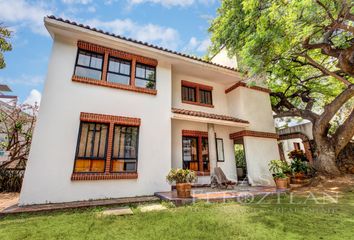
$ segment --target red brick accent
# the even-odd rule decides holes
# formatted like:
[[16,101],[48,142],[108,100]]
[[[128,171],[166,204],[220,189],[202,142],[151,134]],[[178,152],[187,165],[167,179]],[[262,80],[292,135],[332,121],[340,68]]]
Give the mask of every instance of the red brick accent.
[[153,66],[157,66],[157,60],[155,59],[150,58],[137,55],[114,49],[105,47],[98,45],[82,41],[78,41],[77,46],[81,49],[99,53],[107,53],[112,56],[127,60],[131,60],[135,59],[137,62],[148,65]]
[[[205,104],[200,102],[199,91],[200,89],[205,90],[212,91],[213,89],[213,87],[212,86],[204,85],[199,83],[191,82],[183,80],[181,82],[182,87],[184,86],[188,87],[192,87],[196,89],[196,102],[182,100],[182,103],[191,104],[205,107],[209,107],[213,108],[214,106],[211,104]],[[183,94],[182,92],[181,90],[181,94]],[[182,98],[183,100],[183,95]]]
[[184,80],[181,81],[182,86],[185,86],[198,88],[203,90],[207,90],[212,91],[213,89],[213,87],[211,86],[206,85],[198,83],[188,81]]
[[242,131],[241,131],[230,134],[230,139],[236,139],[241,138],[247,136],[252,137],[267,138],[278,139],[278,134],[274,133],[265,132],[255,131],[248,130],[244,130]]
[[73,173],[71,177],[72,182],[73,181],[86,180],[111,180],[116,179],[114,180],[123,179],[136,179],[138,178],[138,174],[136,173]]
[[156,89],[150,89],[137,87],[133,85],[126,85],[117,83],[113,83],[105,81],[100,80],[96,80],[88,78],[76,76],[75,75],[72,77],[72,81],[76,82],[89,84],[94,85],[119,89],[125,90],[142,93],[154,95],[158,94]]
[[[144,64],[155,67],[157,66],[157,60],[141,56],[136,55],[113,49],[90,43],[82,41],[78,41],[77,46],[81,49],[103,54],[104,54],[103,66],[102,75],[100,80],[92,79],[73,75],[72,81],[82,83],[107,87],[136,92],[149,94],[156,95],[158,90],[152,89],[143,88],[135,86],[135,70],[136,62]],[[107,82],[107,70],[108,66],[109,56],[113,56],[131,61],[131,72],[130,83],[129,85],[121,84],[117,83]]]
[[135,118],[119,116],[108,115],[100,114],[89,113],[81,112],[80,116],[80,120],[83,121],[87,121],[104,123],[108,123],[124,125],[135,126],[140,126],[141,122],[140,118]]
[[283,134],[279,136],[279,140],[286,140],[291,139],[298,138],[302,139],[303,145],[304,145],[306,158],[308,159],[311,164],[313,164],[313,158],[311,148],[309,141],[309,138],[304,134],[300,132],[296,133]]
[[182,130],[182,134],[183,136],[196,137],[208,137],[208,132],[201,131],[189,130]]
[[103,123],[108,123],[109,125],[107,151],[105,167],[105,173],[73,173],[71,177],[71,181],[82,180],[99,180],[122,179],[135,179],[139,177],[137,173],[110,173],[111,163],[112,145],[113,141],[114,129],[114,124],[126,125],[131,126],[140,126],[141,122],[140,118],[135,118],[119,116],[108,115],[91,113],[81,112],[80,115],[80,121],[92,122]]
[[247,121],[243,120],[229,116],[216,114],[208,113],[199,111],[195,111],[182,109],[172,108],[172,112],[177,114],[181,114],[191,116],[207,118],[219,120],[234,122],[245,123],[250,123]]
[[272,92],[268,89],[262,87],[256,86],[247,86],[247,84],[243,82],[237,82],[237,83],[226,89],[225,92],[226,94],[239,87],[244,87],[254,90],[260,91],[262,92],[268,93]]

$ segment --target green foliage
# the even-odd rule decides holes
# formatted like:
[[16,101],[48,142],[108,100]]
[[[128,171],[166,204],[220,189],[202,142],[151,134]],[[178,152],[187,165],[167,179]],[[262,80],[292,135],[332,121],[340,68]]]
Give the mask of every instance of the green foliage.
[[246,165],[245,152],[242,144],[235,144],[235,155],[236,167],[239,168],[246,168]]
[[286,178],[286,173],[290,173],[291,172],[291,168],[290,167],[287,163],[287,162],[280,160],[271,160],[268,166],[269,166],[269,171],[273,174],[274,178]]
[[11,51],[12,49],[12,47],[9,41],[10,36],[11,38],[12,32],[0,24],[0,69],[4,68],[6,65],[4,59],[4,55],[2,54],[6,51]]
[[299,158],[294,158],[291,162],[291,168],[294,173],[307,173],[309,169],[307,162],[302,160]]
[[169,183],[172,184],[173,182],[180,183],[191,183],[195,181],[197,177],[194,171],[187,169],[171,169],[169,173],[166,178]]
[[[291,99],[291,103],[300,108],[305,108],[306,99],[304,95],[316,100],[314,104],[314,112],[321,112],[326,104],[333,100],[345,87],[343,83],[332,77],[325,76],[320,70],[307,64],[302,64],[307,60],[301,55],[305,52],[314,60],[329,70],[334,71],[338,70],[338,59],[328,56],[318,49],[306,50],[303,45],[305,39],[311,36],[311,43],[323,42],[323,36],[328,29],[324,26],[331,24],[331,19],[323,6],[312,0],[285,1],[281,0],[223,0],[217,16],[213,21],[209,29],[212,34],[212,53],[216,53],[221,47],[225,46],[231,56],[238,56],[240,70],[251,76],[255,74],[268,73],[268,83],[272,92],[281,92]],[[350,46],[354,38],[353,34],[347,31],[338,31],[330,40],[333,47],[340,49]],[[350,0],[320,0],[333,16],[337,17],[344,1],[350,4]],[[276,106],[279,102],[278,98],[272,97],[272,105]],[[349,75],[344,75],[349,81],[354,82],[353,77]]]
[[308,160],[304,152],[305,151],[300,150],[296,150],[296,149],[292,151],[288,154],[289,158],[294,159],[298,159],[302,161],[308,161]]

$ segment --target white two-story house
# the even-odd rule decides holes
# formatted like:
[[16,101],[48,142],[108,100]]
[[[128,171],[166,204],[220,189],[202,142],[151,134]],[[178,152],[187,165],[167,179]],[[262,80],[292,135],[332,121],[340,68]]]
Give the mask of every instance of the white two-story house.
[[235,142],[243,144],[246,158],[248,179],[251,185],[270,185],[274,183],[268,170],[268,162],[273,159],[279,159],[279,154],[268,90],[261,87],[247,87],[240,73],[227,64],[233,63],[222,52],[210,62],[152,45],[119,36],[62,19],[51,16],[45,19],[45,25],[54,40],[39,114],[20,198],[20,205],[112,198],[152,195],[156,192],[167,191],[171,189],[165,178],[171,168],[188,168],[196,171],[198,175],[198,184],[208,184],[213,170],[216,166],[221,167],[229,179],[237,179],[234,146]]

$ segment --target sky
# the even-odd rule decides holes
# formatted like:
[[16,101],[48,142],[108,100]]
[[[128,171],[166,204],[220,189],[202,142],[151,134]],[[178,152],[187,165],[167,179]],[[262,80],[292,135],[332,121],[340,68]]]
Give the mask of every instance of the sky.
[[216,11],[220,4],[219,0],[0,0],[0,22],[14,33],[10,41],[14,50],[4,53],[6,65],[5,69],[0,69],[0,83],[9,85],[15,95],[19,96],[19,102],[33,104],[40,101],[47,72],[47,66],[51,51],[52,39],[44,27],[43,18],[48,15],[53,15],[81,23],[107,31],[147,42],[170,49],[199,56],[204,56],[210,43],[208,31],[210,20],[216,16]]

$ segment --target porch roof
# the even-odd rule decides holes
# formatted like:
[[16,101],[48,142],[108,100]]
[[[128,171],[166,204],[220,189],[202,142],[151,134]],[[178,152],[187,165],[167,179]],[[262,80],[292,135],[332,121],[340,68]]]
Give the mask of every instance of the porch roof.
[[237,118],[231,116],[216,114],[198,111],[188,110],[184,109],[172,108],[172,117],[173,119],[177,119],[191,121],[216,124],[230,126],[242,127],[246,127],[250,125],[248,121]]

